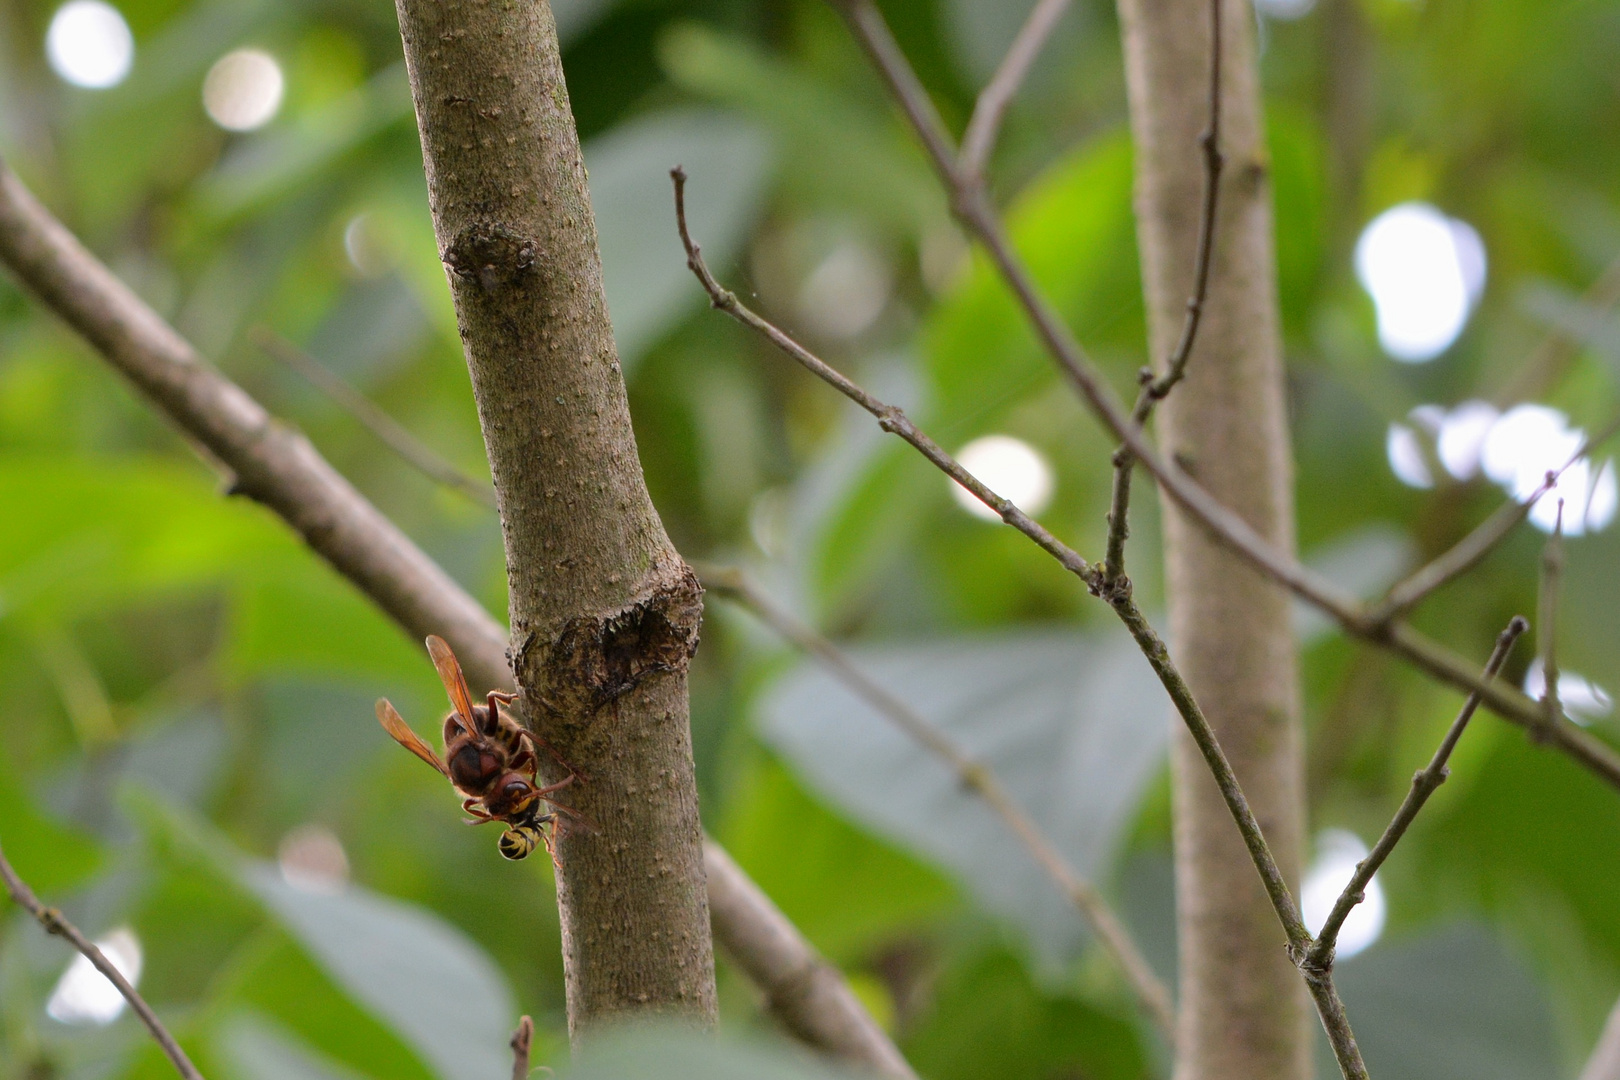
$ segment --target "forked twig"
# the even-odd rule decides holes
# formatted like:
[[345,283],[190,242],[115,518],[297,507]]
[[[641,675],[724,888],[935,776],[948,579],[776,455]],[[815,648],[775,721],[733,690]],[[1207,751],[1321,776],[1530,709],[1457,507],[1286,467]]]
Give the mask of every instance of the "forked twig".
[[1107,601],[1131,633],[1190,732],[1213,775],[1296,955],[1303,955],[1311,941],[1283,875],[1212,728],[1161,639],[1134,602],[1128,579],[1111,588],[1099,571],[1008,502],[992,492],[895,409],[880,402],[739,301],[713,278],[688,232],[684,209],[684,171],[673,169],[678,230],[688,255],[688,264],[709,295],[713,306],[766,337],[783,351],[878,418],[880,426],[903,437],[934,464],[998,512],[1004,520],[1058,558],[1095,593]]
[[202,1076],[155,1013],[125,977],[107,958],[103,952],[57,910],[43,904],[0,852],[0,875],[13,899],[30,913],[48,933],[65,939],[97,969],[120,993],[147,1028],[154,1040],[185,1080],[203,1080]]
[[1559,478],[1581,458],[1586,457],[1620,430],[1619,416],[1579,447],[1560,468],[1549,474],[1538,488],[1522,501],[1510,498],[1496,511],[1455,545],[1390,588],[1385,596],[1368,615],[1375,623],[1386,624],[1404,615],[1430,594],[1471,570],[1502,542],[1518,524],[1527,518],[1537,502],[1556,486]]
[[[958,220],[983,246],[1050,355],[1105,428],[1154,476],[1164,492],[1205,528],[1211,536],[1273,580],[1330,616],[1346,633],[1393,652],[1440,681],[1469,693],[1480,692],[1484,704],[1503,718],[1526,728],[1545,724],[1542,707],[1514,688],[1480,681],[1473,664],[1403,622],[1378,622],[1351,596],[1274,546],[1177,466],[1166,460],[1136,426],[1070,330],[1044,297],[1008,239],[1005,229],[980,187],[961,177],[949,138],[923,88],[871,0],[830,0],[843,14],[897,100],[946,185]],[[1615,787],[1620,788],[1620,753],[1562,717],[1546,735],[1551,743]]]
[[447,462],[353,386],[296,345],[266,328],[258,327],[250,331],[250,337],[260,349],[310,382],[409,464],[432,480],[488,507],[495,508],[497,504],[491,485],[474,479]]
[[[1366,858],[1359,862],[1355,872],[1335,902],[1307,958],[1308,964],[1320,967],[1331,966],[1338,935],[1351,910],[1363,900],[1366,887],[1393,850],[1430,796],[1449,777],[1448,760],[1481,701],[1479,693],[1467,698],[1426,768],[1414,774],[1410,790],[1382,835]],[[1516,615],[1498,637],[1493,651],[1484,669],[1483,679],[1492,679],[1498,674],[1516,641],[1529,626],[1523,618]]]
[[1173,1048],[1177,1035],[1171,994],[1146,961],[1122,921],[1092,884],[1076,871],[1011,796],[990,767],[974,758],[937,726],[867,675],[836,645],[773,603],[739,570],[728,568],[702,568],[701,577],[708,590],[737,601],[792,645],[816,659],[844,685],[952,769],[962,786],[983,800],[997,814],[1090,925],[1125,976],[1130,988]]
[[1002,119],[1033,64],[1069,5],[1069,0],[1037,0],[995,73],[980,93],[964,133],[958,159],[959,168],[964,176],[981,177],[998,137]]
[[[1156,407],[1183,378],[1195,343],[1207,297],[1217,221],[1220,182],[1224,161],[1220,148],[1222,45],[1222,0],[1211,0],[1209,110],[1208,124],[1200,139],[1204,168],[1204,189],[1194,269],[1194,283],[1179,340],[1158,378],[1144,370],[1142,385],[1130,419],[1138,430],[1144,427]],[[1113,456],[1114,472],[1103,573],[1111,580],[1124,576],[1125,544],[1129,534],[1129,507],[1135,458],[1128,447],[1120,447]]]

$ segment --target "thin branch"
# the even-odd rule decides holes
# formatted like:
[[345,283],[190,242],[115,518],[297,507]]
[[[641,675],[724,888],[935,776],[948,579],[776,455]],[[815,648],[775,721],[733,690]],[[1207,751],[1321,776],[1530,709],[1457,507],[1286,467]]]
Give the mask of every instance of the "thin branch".
[[513,1052],[512,1080],[527,1080],[530,1070],[530,1055],[533,1032],[533,1023],[530,1016],[523,1015],[510,1040],[510,1046]]
[[1162,642],[1134,602],[1128,578],[1112,585],[1102,580],[1098,570],[989,489],[921,432],[898,410],[879,401],[747,307],[715,281],[688,233],[684,210],[684,172],[673,169],[678,229],[688,254],[688,264],[710,296],[712,305],[757,332],[878,418],[881,427],[903,437],[935,465],[1002,515],[1003,519],[1055,556],[1095,593],[1107,601],[1126,626],[1158,676],[1209,765],[1293,947],[1301,953],[1311,940],[1257,821],[1213,731]]
[[958,163],[962,176],[981,177],[997,140],[1002,120],[1033,64],[1069,5],[1069,0],[1038,0],[1008,50],[997,70],[979,95],[963,137]]
[[884,403],[844,376],[738,300],[736,296],[719,285],[702,258],[700,248],[692,241],[688,229],[684,198],[686,174],[679,166],[670,171],[674,187],[678,231],[687,254],[687,263],[710,297],[712,306],[764,336],[777,347],[875,417],[883,430],[896,434],[1001,517],[1003,521],[1019,530],[1090,586],[1095,584],[1095,572],[1088,562],[1008,500],[1000,496],[962,466],[914,424],[900,408]]
[[1580,1074],[1578,1080],[1620,1080],[1620,999],[1611,1010],[1599,1039]]
[[[194,347],[120,281],[32,196],[0,159],[0,258],[23,284],[142,392],[156,411],[176,425],[203,458],[223,473],[231,491],[255,498],[284,519],[289,527],[413,638],[435,633],[450,643],[476,685],[510,687],[506,629],[387,518],[349,485],[304,438],[273,419],[249,394],[205,364]],[[712,909],[716,935],[755,951],[739,961],[748,972],[790,963],[793,954],[774,954],[787,938],[753,933],[751,927],[773,920],[797,933],[730,859],[711,857],[705,860],[711,898],[722,894],[733,899]],[[900,1055],[847,986],[827,980],[816,997],[794,1002],[799,1011],[782,1019],[815,1046],[838,1042],[850,1016],[863,1016],[872,1036],[854,1049],[855,1059],[879,1070]],[[709,856],[724,856],[712,842],[705,849]]]
[[439,456],[352,385],[296,345],[266,328],[256,327],[249,335],[260,349],[307,380],[409,464],[432,480],[490,508],[497,508],[495,494],[490,484],[473,479]]
[[[1504,719],[1527,728],[1544,724],[1541,706],[1514,689],[1482,683],[1471,663],[1403,623],[1381,623],[1370,617],[1359,602],[1293,558],[1276,549],[1178,467],[1166,461],[1135,425],[1071,332],[1048,303],[1013,250],[1002,225],[980,189],[961,182],[937,117],[914,75],[870,0],[831,0],[843,12],[909,118],[947,186],[958,218],[985,248],[1052,357],[1107,430],[1155,477],[1162,489],[1222,544],[1302,599],[1325,612],[1349,634],[1396,653],[1439,680],[1467,693],[1480,692],[1485,705]],[[1544,735],[1546,740],[1620,789],[1620,754],[1565,718]]]
[[1168,1045],[1175,1045],[1176,1023],[1170,993],[1146,961],[1122,921],[1092,884],[1076,871],[1011,796],[988,765],[976,759],[938,727],[864,673],[843,650],[775,604],[738,569],[704,568],[700,573],[708,590],[739,602],[792,645],[815,658],[844,685],[954,771],[963,788],[978,796],[997,814],[1091,926],[1103,946],[1119,966],[1136,997],[1157,1024]]
[[1554,529],[1545,543],[1541,561],[1537,635],[1544,680],[1542,700],[1545,728],[1530,728],[1532,736],[1539,737],[1543,731],[1553,729],[1562,713],[1558,687],[1559,673],[1556,652],[1556,636],[1559,592],[1564,564],[1562,524],[1565,504],[1562,498],[1558,503]]
[[1510,498],[1495,512],[1455,545],[1390,588],[1385,597],[1368,615],[1375,623],[1385,624],[1404,615],[1430,594],[1471,570],[1502,542],[1518,524],[1527,518],[1537,501],[1555,486],[1558,480],[1575,462],[1588,455],[1620,430],[1620,417],[1617,417],[1596,434],[1585,441],[1558,470],[1550,473],[1538,488],[1522,501]]
[[[1220,147],[1222,45],[1222,0],[1210,0],[1209,120],[1200,140],[1204,166],[1204,187],[1194,271],[1194,284],[1180,337],[1159,378],[1147,374],[1130,418],[1138,431],[1144,427],[1155,408],[1183,378],[1201,322],[1207,295],[1216,232],[1220,179],[1224,163]],[[1115,469],[1108,522],[1108,531],[1103,573],[1108,580],[1119,579],[1124,573],[1132,472],[1136,460],[1127,447],[1121,447],[1112,458]]]
[[150,1032],[151,1036],[185,1080],[204,1080],[180,1046],[147,1003],[125,977],[106,957],[104,953],[57,910],[43,904],[0,852],[0,876],[13,899],[30,913],[48,933],[65,939],[97,969],[117,989]]
[[768,1010],[802,1041],[889,1080],[918,1080],[915,1074],[887,1036],[851,992],[839,972],[825,961],[776,907],[716,843],[705,838],[705,863],[709,873],[709,902],[717,943],[764,994]]
[[[1366,887],[1398,843],[1428,799],[1449,775],[1448,760],[1482,700],[1479,694],[1472,694],[1467,699],[1445,735],[1427,767],[1414,775],[1408,794],[1368,856],[1359,863],[1354,874],[1337,899],[1309,954],[1308,964],[1330,968],[1340,929],[1353,908],[1363,900]],[[1484,669],[1482,679],[1492,679],[1499,673],[1517,639],[1529,627],[1523,617],[1515,616],[1497,639],[1494,649]]]

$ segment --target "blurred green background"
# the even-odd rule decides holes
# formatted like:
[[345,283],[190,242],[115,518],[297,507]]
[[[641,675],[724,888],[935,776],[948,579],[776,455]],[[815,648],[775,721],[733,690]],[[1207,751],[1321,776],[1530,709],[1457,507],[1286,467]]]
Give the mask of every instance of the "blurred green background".
[[[1165,978],[1174,978],[1165,698],[1106,611],[1026,540],[963,509],[944,480],[844,401],[703,305],[675,238],[666,170],[686,165],[695,234],[728,285],[925,426],[1084,554],[1101,553],[1111,445],[1059,381],[1003,289],[954,228],[926,164],[842,26],[819,0],[556,0],[569,85],[591,175],[610,299],[649,487],[685,557],[741,567],[995,768],[1051,838],[1116,900]],[[506,1036],[521,1011],[536,1016],[540,1063],[567,1060],[558,932],[546,859],[504,863],[489,832],[466,830],[443,783],[378,731],[370,702],[387,693],[424,733],[446,707],[425,656],[256,505],[221,497],[212,474],[81,342],[0,278],[0,840],[22,874],[88,931],[141,958],[140,985],[213,1078],[504,1076]],[[1620,332],[1603,272],[1620,252],[1620,2],[1607,0],[1266,0],[1259,12],[1303,555],[1367,597],[1452,543],[1620,406]],[[393,10],[385,0],[0,1],[0,153],[66,223],[223,370],[294,425],[490,608],[504,610],[500,530],[487,506],[418,475],[345,412],[254,343],[263,329],[297,343],[474,478],[488,476],[431,224]],[[712,598],[691,688],[705,824],[851,981],[926,1078],[1122,1079],[1165,1075],[1165,1052],[1056,889],[944,769],[736,607]],[[1573,1077],[1620,988],[1620,794],[1485,716],[1466,734],[1447,783],[1384,871],[1340,976],[1352,1020],[1379,1079]],[[1109,4],[1076,0],[1009,117],[992,182],[1036,275],[1123,394],[1145,360],[1118,25]],[[1301,615],[1316,904],[1377,834],[1460,702],[1398,663]],[[9,908],[0,945],[0,1075],[20,1078],[165,1076],[168,1066],[37,927]],[[1559,641],[1564,699],[1601,739],[1620,737],[1609,693],[1620,688],[1620,534],[1608,451],[1564,484],[1569,541]],[[889,0],[882,5],[950,125],[963,122],[1030,0]],[[1541,511],[1469,578],[1425,604],[1418,625],[1479,659],[1512,613],[1534,614]],[[1161,609],[1154,499],[1137,499],[1133,567],[1140,593]],[[752,988],[721,962],[723,1027],[770,1038]],[[1524,645],[1507,672],[1522,681],[1533,659]]]

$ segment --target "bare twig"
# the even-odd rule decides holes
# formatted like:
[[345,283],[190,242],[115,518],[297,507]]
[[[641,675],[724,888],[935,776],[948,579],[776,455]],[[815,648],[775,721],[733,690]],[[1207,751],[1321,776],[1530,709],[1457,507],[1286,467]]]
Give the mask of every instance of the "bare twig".
[[1537,636],[1544,681],[1542,700],[1544,712],[1544,728],[1530,728],[1532,736],[1538,738],[1555,727],[1562,712],[1558,689],[1559,673],[1556,652],[1558,599],[1564,561],[1562,537],[1562,525],[1565,503],[1562,498],[1558,502],[1554,529],[1545,543],[1541,563]]
[[[1200,140],[1204,164],[1204,188],[1192,293],[1189,298],[1182,333],[1161,374],[1156,379],[1147,371],[1130,419],[1138,430],[1144,427],[1155,408],[1183,378],[1200,325],[1207,296],[1216,230],[1220,180],[1224,162],[1220,146],[1222,38],[1222,0],[1210,0],[1211,24],[1209,120]],[[1114,473],[1103,574],[1109,579],[1119,579],[1124,573],[1132,473],[1136,458],[1123,446],[1113,455]]]
[[533,1023],[530,1016],[523,1015],[510,1040],[510,1046],[513,1052],[512,1080],[527,1080],[530,1070],[530,1055],[533,1032]]
[[[1334,619],[1345,632],[1398,654],[1440,681],[1469,693],[1480,692],[1485,705],[1503,718],[1526,728],[1544,724],[1541,706],[1514,689],[1480,682],[1471,663],[1403,623],[1376,622],[1352,597],[1273,546],[1178,467],[1164,459],[1136,426],[1066,325],[1048,303],[1013,250],[1002,225],[980,188],[964,183],[958,175],[949,142],[931,104],[870,0],[831,0],[846,17],[911,122],[950,192],[953,209],[966,228],[985,248],[1052,357],[1100,421],[1154,477],[1165,492],[1224,545],[1262,572]],[[1547,740],[1615,786],[1620,788],[1620,754],[1564,718],[1546,734]]]
[[713,306],[766,337],[793,358],[878,418],[882,427],[904,438],[939,468],[1001,514],[1005,520],[1056,557],[1114,609],[1153,668],[1210,767],[1295,953],[1301,955],[1312,940],[1233,770],[1195,698],[1171,660],[1167,648],[1135,604],[1128,578],[1110,586],[1094,567],[972,476],[897,410],[876,399],[750,309],[716,282],[689,235],[684,212],[684,173],[677,169],[671,171],[676,193],[677,224],[691,268],[709,294]]
[[266,353],[303,377],[337,404],[404,460],[430,479],[490,508],[496,508],[495,494],[490,484],[473,479],[439,456],[353,386],[296,345],[266,328],[258,327],[249,332],[252,340]]
[[917,1080],[916,1075],[883,1031],[853,995],[839,972],[825,961],[786,918],[717,844],[705,839],[705,864],[709,873],[709,902],[717,942],[763,994],[768,1008],[795,1036],[835,1057],[860,1066],[888,1080]]
[[202,1076],[170,1033],[146,1002],[120,971],[107,958],[103,952],[57,910],[43,904],[0,852],[0,876],[13,899],[30,913],[48,933],[65,939],[113,984],[147,1028],[156,1043],[185,1080],[202,1080]]
[[883,430],[898,435],[964,488],[1059,561],[1067,569],[1091,585],[1096,575],[1088,562],[1008,500],[1000,496],[962,466],[914,424],[901,409],[877,399],[739,301],[736,296],[719,285],[702,258],[699,246],[689,237],[683,192],[687,174],[678,166],[670,171],[674,187],[678,230],[687,254],[687,263],[710,297],[712,306],[764,336],[777,347],[875,417]]
[[1094,886],[1076,871],[1011,796],[988,765],[976,759],[938,727],[865,674],[841,649],[773,603],[739,570],[728,568],[701,568],[701,575],[708,590],[739,602],[791,644],[818,660],[843,684],[953,770],[962,786],[982,799],[997,814],[1088,923],[1123,972],[1131,989],[1170,1045],[1175,1046],[1176,1026],[1170,993],[1145,960],[1126,927]]
[[1050,35],[1069,6],[1069,0],[1037,0],[998,68],[979,95],[963,136],[958,162],[962,176],[981,178],[996,141],[1004,115]]
[[[1330,968],[1339,933],[1351,910],[1364,899],[1364,891],[1431,795],[1447,779],[1449,758],[1481,701],[1480,695],[1472,694],[1467,699],[1445,735],[1427,767],[1414,775],[1410,790],[1388,826],[1367,857],[1358,864],[1355,872],[1342,891],[1316,939],[1308,958],[1310,965]],[[1500,635],[1484,670],[1483,679],[1492,679],[1498,674],[1518,637],[1529,627],[1522,617],[1515,616]]]
[[[232,492],[254,497],[280,516],[314,550],[372,600],[412,638],[437,633],[451,644],[474,684],[510,688],[511,674],[506,658],[507,632],[482,606],[337,473],[306,440],[277,422],[245,391],[206,365],[192,346],[100,263],[35,199],[0,160],[0,258],[29,289],[148,397],[149,403],[189,438],[199,454],[224,474]],[[716,934],[762,952],[744,958],[745,970],[765,969],[788,961],[769,952],[785,939],[748,931],[758,921],[785,921],[732,861],[710,859],[706,864],[711,894],[725,892],[734,899],[714,912]],[[810,999],[781,999],[781,1007],[798,1010],[782,1019],[790,1028],[835,1041],[849,1017],[866,1011],[841,980]],[[861,1060],[875,1068],[900,1055],[868,1015],[873,1040],[888,1044]]]
[[1620,1080],[1620,1001],[1617,1001],[1610,1013],[1597,1043],[1580,1073],[1578,1080]]

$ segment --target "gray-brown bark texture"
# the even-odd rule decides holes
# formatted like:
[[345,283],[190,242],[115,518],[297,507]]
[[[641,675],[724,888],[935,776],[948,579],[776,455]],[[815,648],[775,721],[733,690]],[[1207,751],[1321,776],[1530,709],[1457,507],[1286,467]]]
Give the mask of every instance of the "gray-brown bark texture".
[[603,292],[593,215],[549,5],[543,0],[398,0],[397,7],[422,141],[434,225],[452,291],[498,497],[507,553],[512,664],[526,718],[586,778],[564,797],[596,823],[597,831],[564,830],[556,846],[569,1021],[574,1039],[599,1022],[629,1015],[666,1014],[712,1026],[716,1017],[713,964],[688,720],[687,663],[697,644],[702,599],[697,580],[670,544],[644,486]]
[[[1292,481],[1278,325],[1271,209],[1251,11],[1248,0],[1225,0],[1223,18],[1222,150],[1225,156],[1209,294],[1185,381],[1162,405],[1157,420],[1164,450],[1270,542],[1290,553],[1294,547]],[[1308,1001],[1298,973],[1285,953],[1285,937],[1237,831],[1195,745],[1178,723],[1172,750],[1180,967],[1180,1032],[1176,1080],[1304,1080],[1311,1072]],[[1297,883],[1304,821],[1302,764],[1295,648],[1287,593],[1218,543],[1168,498],[1164,503],[1171,638],[1179,665],[1210,719],[1287,879]],[[1210,0],[1119,0],[1136,156],[1136,215],[1154,355],[1167,357],[1181,332],[1192,284],[1204,177],[1199,140],[1209,115]]]

